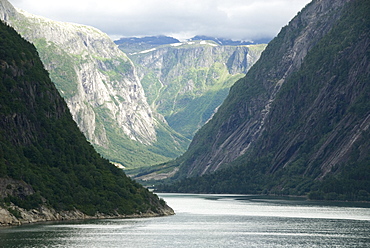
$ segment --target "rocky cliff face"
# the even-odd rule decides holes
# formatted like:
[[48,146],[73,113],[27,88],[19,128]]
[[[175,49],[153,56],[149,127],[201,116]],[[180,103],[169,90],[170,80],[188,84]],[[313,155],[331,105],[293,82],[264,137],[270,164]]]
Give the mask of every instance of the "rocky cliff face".
[[343,5],[348,1],[341,0],[339,1],[314,1],[309,5],[283,29],[275,39],[270,42],[260,59],[247,75],[247,77],[236,83],[223,105],[209,124],[204,127],[194,139],[188,151],[184,156],[185,160],[181,170],[188,176],[201,175],[215,171],[225,166],[239,157],[249,152],[264,131],[269,120],[271,109],[275,102],[276,97],[289,76],[301,68],[302,63],[306,56],[317,43],[321,39],[329,32],[340,16]]
[[[213,41],[198,40],[181,42],[158,46],[147,50],[129,53],[130,57],[137,66],[139,76],[147,93],[149,104],[165,117],[171,127],[191,139],[194,134],[212,115],[225,98],[229,88],[237,79],[241,78],[258,59],[265,46],[264,44],[260,45],[224,46]],[[124,44],[120,44],[120,49],[128,49]]]
[[168,189],[182,192],[291,194],[308,195],[311,199],[344,200],[370,200],[370,144],[369,140],[370,114],[369,98],[370,94],[370,62],[369,58],[370,46],[370,2],[365,0],[315,0],[303,9],[279,34],[267,47],[259,60],[250,70],[245,77],[237,82],[231,89],[228,97],[213,118],[198,132],[188,150],[182,157],[170,165],[181,165],[177,177],[204,176],[197,178],[186,178]]
[[[104,146],[108,143],[104,127],[98,128],[96,108],[105,110],[108,117],[115,120],[124,133],[132,139],[145,143],[152,143],[156,138],[154,123],[151,110],[147,104],[143,90],[131,62],[111,41],[107,35],[94,28],[76,24],[57,22],[21,11],[18,11],[5,20],[13,26],[27,39],[37,46],[43,59],[46,68],[55,78],[55,82],[64,97],[75,120],[91,142]],[[72,73],[76,82],[61,82],[65,73]],[[70,71],[64,72],[67,67]],[[68,67],[67,63],[71,63]],[[63,75],[55,75],[59,73]]]
[[[51,78],[66,101],[75,121],[88,139],[106,157],[129,166],[155,163],[167,160],[168,151],[149,152],[151,146],[155,146],[163,141],[158,140],[157,130],[167,125],[160,116],[152,112],[145,96],[144,91],[131,60],[113,43],[107,35],[94,28],[76,24],[56,22],[42,17],[32,15],[20,10],[14,9],[7,1],[2,0],[1,17],[15,28],[24,37],[35,45],[39,52],[46,69],[50,72]],[[169,153],[179,154],[183,149],[180,144],[184,142],[180,137],[165,140],[175,147]],[[138,157],[131,153],[133,149],[140,150]],[[172,131],[172,136],[177,137]],[[121,154],[126,154],[123,158]]]
[[370,200],[370,144],[369,140],[370,112],[369,100],[370,92],[370,62],[369,58],[370,44],[369,36],[370,32],[370,2],[365,0],[343,1],[323,1],[312,2],[291,21],[268,46],[259,60],[242,80],[238,81],[232,88],[228,97],[210,122],[199,131],[184,156],[173,163],[181,166],[177,176],[182,177],[197,175],[204,175],[199,178],[187,178],[171,186],[168,190],[184,192],[288,194],[308,195],[311,199],[344,200]]
[[0,21],[0,184],[0,225],[17,224],[48,220],[77,219],[92,216],[97,218],[101,216],[122,217],[128,215],[139,216],[143,213],[148,216],[169,214],[172,210],[147,190],[127,177],[122,170],[118,169],[107,160],[102,158],[87,141],[74,122],[65,102],[52,82],[39,57],[36,48],[24,39],[12,28]]

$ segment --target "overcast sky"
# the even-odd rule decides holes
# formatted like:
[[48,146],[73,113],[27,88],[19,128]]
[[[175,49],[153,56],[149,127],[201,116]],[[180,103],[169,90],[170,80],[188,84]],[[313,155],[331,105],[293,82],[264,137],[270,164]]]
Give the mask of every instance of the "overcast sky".
[[54,20],[78,23],[93,26],[108,34],[114,39],[121,37],[159,35],[167,35],[182,39],[190,38],[196,35],[205,35],[217,37],[251,41],[262,38],[274,38],[282,27],[288,23],[310,0],[98,0],[9,0],[14,6],[30,13],[47,17]]

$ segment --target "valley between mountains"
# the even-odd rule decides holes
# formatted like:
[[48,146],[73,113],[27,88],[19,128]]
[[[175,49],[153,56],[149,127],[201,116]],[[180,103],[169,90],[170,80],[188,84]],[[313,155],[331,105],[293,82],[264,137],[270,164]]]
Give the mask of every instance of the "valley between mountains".
[[[147,214],[164,215],[172,213],[166,204],[143,188],[137,182],[164,192],[298,195],[317,200],[370,201],[370,83],[370,3],[365,0],[314,0],[299,12],[272,40],[265,43],[238,41],[202,36],[182,41],[166,36],[130,37],[112,41],[107,35],[95,28],[78,24],[57,22],[16,9],[7,0],[0,0],[0,17],[4,22],[3,33],[12,33],[10,26],[28,42],[30,51],[10,52],[23,46],[4,52],[1,68],[3,74],[2,119],[0,166],[5,210],[19,217],[12,206],[19,206],[25,209],[44,204],[61,211],[79,210],[85,215],[97,217],[99,213],[118,216]],[[79,198],[65,192],[80,190]],[[46,71],[42,69],[33,55],[40,58]],[[36,63],[36,75],[27,75]],[[45,86],[36,86],[38,81],[45,82]],[[13,102],[8,99],[18,99],[22,103]],[[3,42],[8,46],[10,41],[4,38]],[[30,117],[24,110],[30,108]]]
[[224,45],[211,41],[197,41],[181,43],[177,40],[169,37],[157,37],[159,45],[150,45],[151,50],[147,49],[148,45],[140,39],[136,41],[136,52],[123,49],[122,39],[119,49],[108,36],[95,28],[77,24],[57,22],[16,9],[4,0],[1,17],[24,37],[35,45],[46,68],[49,72],[52,80],[67,103],[73,117],[80,129],[98,152],[118,166],[129,169],[143,167],[161,163],[180,156],[186,149],[195,133],[212,115],[225,98],[231,85],[238,79],[242,77],[259,57],[266,45]]

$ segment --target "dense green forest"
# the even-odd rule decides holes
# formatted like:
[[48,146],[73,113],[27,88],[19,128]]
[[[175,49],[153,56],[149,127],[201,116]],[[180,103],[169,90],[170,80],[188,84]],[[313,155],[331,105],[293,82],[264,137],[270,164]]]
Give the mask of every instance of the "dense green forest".
[[[322,39],[318,41],[303,60],[301,68],[287,78],[272,105],[261,136],[250,151],[229,164],[227,168],[199,177],[181,179],[181,173],[177,174],[179,180],[172,178],[175,182],[160,186],[159,190],[174,192],[218,193],[245,193],[299,195],[307,195],[312,199],[343,200],[370,200],[370,147],[368,121],[370,114],[370,74],[369,70],[370,46],[370,1],[357,0],[349,2],[342,10],[340,18],[333,27]],[[285,27],[277,37],[269,44],[261,58],[249,72],[246,77],[240,80],[233,86],[227,99],[215,117],[211,126],[207,125],[197,134],[198,139],[191,152],[187,152],[182,159],[182,169],[186,168],[187,161],[194,160],[200,153],[209,151],[217,145],[212,142],[215,133],[221,129],[222,121],[241,109],[236,106],[242,105],[243,100],[256,95],[262,96],[268,92],[262,86],[255,83],[257,72],[274,73],[265,69],[279,63],[274,59],[285,42],[284,38],[289,37],[294,40],[294,30],[300,32],[304,27],[299,25],[294,29]],[[238,122],[228,124],[238,126]],[[338,155],[343,159],[337,160]],[[206,146],[207,142],[213,146]]]
[[[42,63],[34,46],[20,37],[15,31],[4,23],[0,23],[0,178],[9,178],[24,182],[32,187],[35,193],[31,194],[11,194],[0,200],[0,204],[4,207],[9,206],[10,202],[23,208],[30,209],[45,205],[58,210],[67,210],[78,209],[89,215],[93,215],[98,212],[108,214],[131,214],[151,211],[160,214],[165,205],[158,197],[127,177],[122,170],[117,168],[101,157],[87,141],[73,120],[66,104],[57,91]],[[7,185],[7,189],[11,189],[12,185]]]

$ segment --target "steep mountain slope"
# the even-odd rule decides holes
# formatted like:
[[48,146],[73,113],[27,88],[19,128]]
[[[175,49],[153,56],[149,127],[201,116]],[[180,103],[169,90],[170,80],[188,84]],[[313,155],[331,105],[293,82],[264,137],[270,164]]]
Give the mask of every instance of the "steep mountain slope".
[[[149,105],[165,117],[169,125],[175,130],[190,139],[192,138],[194,134],[212,115],[226,97],[229,89],[236,80],[241,78],[258,59],[266,45],[250,45],[228,46],[221,45],[213,41],[195,40],[194,41],[180,42],[158,46],[153,46],[149,49],[138,52],[132,52],[128,54],[135,64],[138,69],[138,74],[148,98]],[[126,43],[121,43],[119,48],[128,53]],[[146,43],[140,41],[139,45],[143,43],[144,47]]]
[[161,215],[172,212],[158,198],[130,179],[120,170],[101,157],[86,140],[73,120],[65,102],[50,79],[48,73],[44,68],[35,47],[23,39],[11,28],[0,22],[0,29],[0,207],[0,225],[45,220],[72,219],[85,218],[85,214],[93,216],[97,214],[111,216],[122,216],[136,214]]
[[310,191],[329,198],[362,199],[369,197],[370,187],[370,146],[369,142],[370,108],[368,100],[370,96],[370,66],[369,62],[370,48],[370,1],[358,0],[351,1],[341,0],[331,1],[327,0],[317,1],[315,0],[303,9],[279,34],[268,46],[257,63],[251,68],[246,77],[238,81],[232,88],[229,95],[212,120],[198,132],[186,153],[173,164],[182,165],[176,177],[188,177],[202,175],[216,171],[216,173],[196,180],[186,180],[176,186],[176,190],[185,191],[226,192],[271,192],[291,194],[304,194]]
[[171,130],[161,116],[153,112],[148,104],[142,87],[131,60],[117,48],[107,35],[94,28],[76,24],[56,22],[42,17],[32,15],[25,12],[16,10],[5,0],[1,0],[0,16],[15,28],[24,37],[35,45],[47,70],[50,71],[51,78],[66,101],[74,119],[81,130],[92,144],[107,158],[130,167],[146,165],[166,161],[170,158],[178,156],[188,144],[187,140]]

